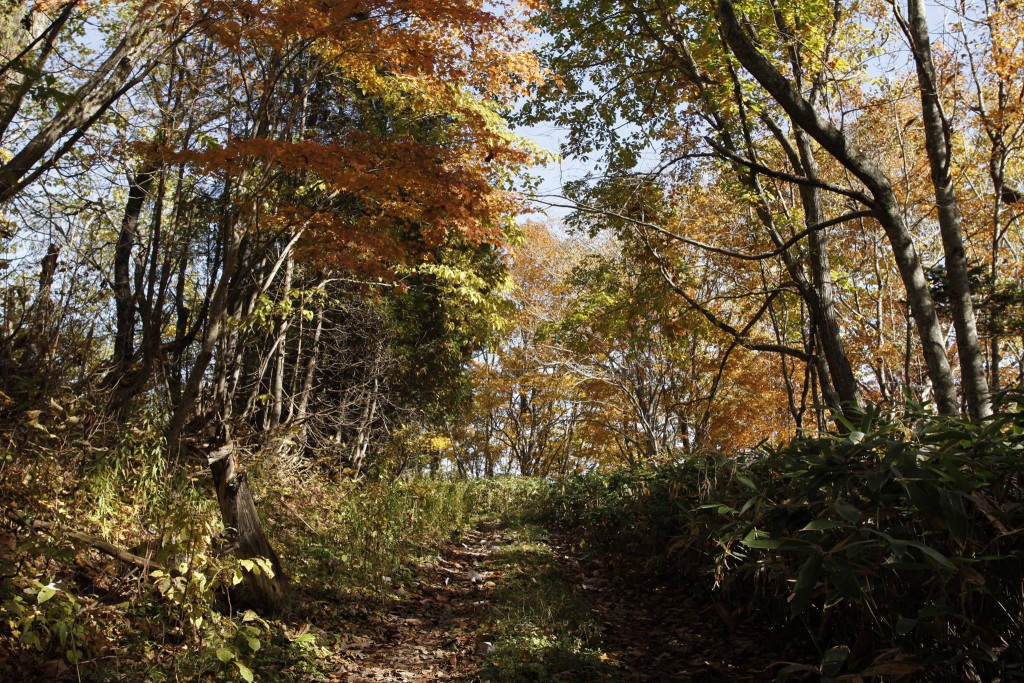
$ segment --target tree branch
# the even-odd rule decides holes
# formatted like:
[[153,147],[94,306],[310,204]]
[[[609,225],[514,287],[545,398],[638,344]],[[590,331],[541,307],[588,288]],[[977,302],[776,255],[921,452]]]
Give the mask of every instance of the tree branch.
[[655,224],[611,211],[590,206],[562,197],[572,203],[558,203],[542,199],[540,195],[528,195],[531,200],[549,207],[574,209],[586,213],[624,221],[640,227],[650,229],[666,237],[700,249],[732,258],[750,261],[765,260],[776,256],[788,250],[805,237],[817,231],[824,230],[848,221],[873,217],[874,213],[866,210],[849,213],[808,227],[792,236],[774,250],[755,254],[749,254],[713,245],[683,236]]
[[690,295],[675,280],[661,256],[644,236],[644,243],[649,252],[658,264],[660,272],[668,285],[716,328],[730,335],[742,346],[750,350],[772,352],[795,357],[807,362],[813,360],[813,356],[801,350],[779,344],[752,342],[747,336],[750,330],[768,309],[777,296],[781,294],[784,290],[776,290],[770,293],[768,297],[749,322],[744,326],[742,330],[738,330],[720,318]]

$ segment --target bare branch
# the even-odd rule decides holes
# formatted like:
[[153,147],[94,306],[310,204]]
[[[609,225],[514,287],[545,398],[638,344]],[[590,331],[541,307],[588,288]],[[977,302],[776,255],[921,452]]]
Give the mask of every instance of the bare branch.
[[801,240],[814,232],[827,229],[848,221],[872,217],[874,214],[870,211],[862,211],[852,212],[808,227],[792,236],[774,250],[755,254],[750,254],[706,243],[683,236],[655,224],[615,212],[583,204],[564,197],[558,197],[572,203],[560,203],[544,200],[541,195],[528,195],[532,201],[553,208],[567,208],[586,213],[624,221],[639,227],[650,229],[666,237],[703,250],[733,258],[750,261],[766,260],[779,255],[788,250]]

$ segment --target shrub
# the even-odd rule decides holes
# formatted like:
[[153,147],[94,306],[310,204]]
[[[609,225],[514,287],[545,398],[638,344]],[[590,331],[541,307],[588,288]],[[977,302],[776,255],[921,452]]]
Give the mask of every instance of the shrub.
[[869,676],[914,674],[915,680],[985,679],[1024,677],[1021,616],[1024,612],[1024,398],[1017,396],[1004,400],[1001,412],[980,424],[923,416],[906,425],[881,419],[876,411],[865,410],[857,423],[846,423],[847,434],[795,439],[779,449],[765,448],[739,459],[692,458],[675,465],[574,478],[558,484],[547,510],[555,520],[580,532],[581,542],[627,554],[656,556],[656,565],[713,583],[724,599],[749,601],[770,617],[802,621],[822,656],[820,661],[789,666],[779,676],[810,672],[827,677],[841,672]]

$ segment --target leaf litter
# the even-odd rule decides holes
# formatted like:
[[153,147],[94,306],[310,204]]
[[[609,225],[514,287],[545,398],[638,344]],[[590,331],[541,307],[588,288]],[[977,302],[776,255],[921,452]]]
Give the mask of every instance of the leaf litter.
[[[766,638],[768,627],[748,617],[741,606],[728,605],[698,586],[670,586],[654,581],[638,567],[627,567],[616,561],[584,558],[562,539],[545,534],[529,543],[549,558],[549,565],[541,566],[509,549],[522,548],[523,535],[520,529],[485,527],[463,533],[432,556],[411,564],[409,578],[373,600],[364,596],[331,600],[308,600],[295,617],[342,635],[333,651],[335,662],[329,681],[414,683],[430,681],[677,681],[681,682],[773,680],[777,663],[786,659],[787,641],[776,634]],[[552,603],[553,619],[566,610],[585,614],[592,635],[584,640],[591,661],[569,660],[566,665],[555,661],[551,648],[514,650],[515,670],[510,669],[501,655],[508,654],[508,634],[499,634],[502,594],[512,582],[544,599],[553,582],[561,585],[567,598]]]

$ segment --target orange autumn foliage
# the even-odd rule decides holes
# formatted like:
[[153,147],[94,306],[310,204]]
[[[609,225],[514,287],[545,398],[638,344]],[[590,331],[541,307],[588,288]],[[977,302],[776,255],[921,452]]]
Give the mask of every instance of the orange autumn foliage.
[[[164,151],[167,155],[192,165],[199,173],[226,181],[257,175],[259,188],[232,200],[250,225],[304,231],[301,252],[314,263],[383,271],[404,260],[419,258],[454,235],[471,242],[500,243],[521,207],[518,196],[507,189],[511,176],[534,161],[538,151],[511,132],[500,114],[543,75],[526,44],[528,8],[514,3],[486,3],[472,1],[350,2],[324,1],[226,2],[204,7],[212,17],[200,27],[225,50],[224,86],[247,91],[254,121],[238,130],[213,134],[200,148]],[[312,61],[310,80],[326,73],[364,105],[410,124],[379,130],[353,125],[339,129],[306,131],[293,122],[276,130],[259,119],[264,102],[284,98],[298,108],[301,97],[280,82],[287,64],[301,53]]]

